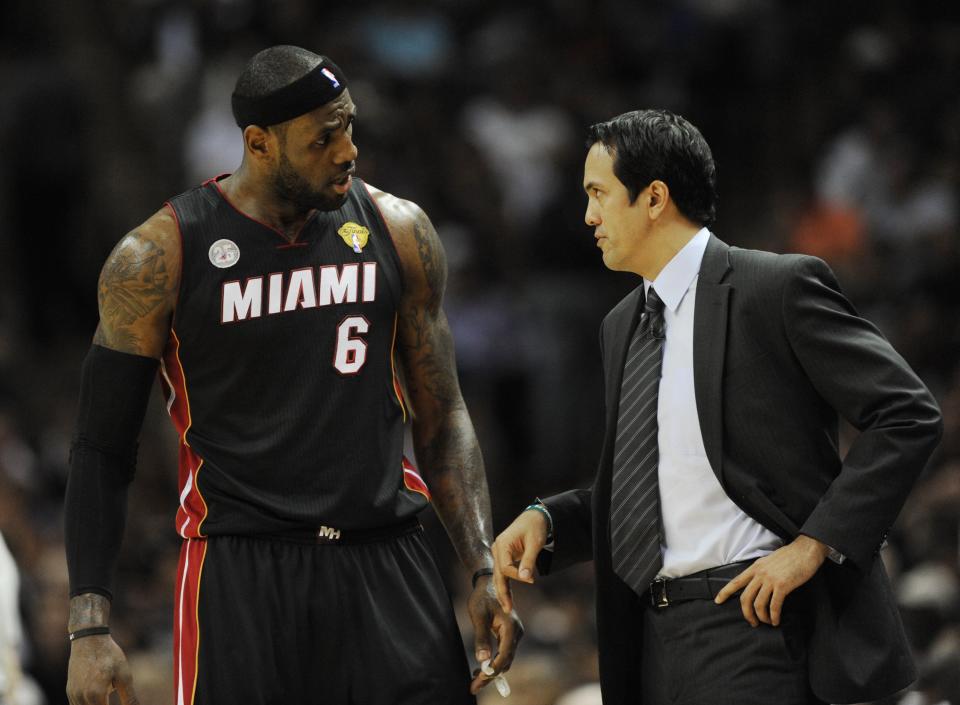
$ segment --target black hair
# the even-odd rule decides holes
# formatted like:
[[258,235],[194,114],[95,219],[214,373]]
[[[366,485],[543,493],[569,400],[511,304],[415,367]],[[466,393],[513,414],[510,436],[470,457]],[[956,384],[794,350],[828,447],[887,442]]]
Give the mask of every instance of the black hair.
[[608,121],[594,124],[589,129],[588,148],[599,142],[612,154],[614,161],[614,173],[627,189],[632,203],[653,180],[660,180],[667,184],[671,197],[682,215],[701,226],[709,226],[715,221],[716,212],[715,166],[710,148],[699,130],[684,118],[666,110],[648,109],[625,113]]
[[301,78],[315,68],[322,60],[321,56],[300,47],[289,45],[277,45],[260,51],[249,60],[237,80],[234,93],[245,98],[259,98],[269,95]]

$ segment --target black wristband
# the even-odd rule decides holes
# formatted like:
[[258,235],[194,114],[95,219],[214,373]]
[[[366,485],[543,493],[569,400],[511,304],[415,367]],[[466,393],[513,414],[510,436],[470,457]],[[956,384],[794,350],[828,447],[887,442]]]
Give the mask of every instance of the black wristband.
[[480,577],[493,575],[493,569],[488,567],[478,569],[473,575],[472,578],[472,587],[475,588],[478,580]]
[[107,626],[98,626],[94,627],[84,628],[69,633],[68,637],[71,642],[84,637],[98,635],[110,634],[110,628]]

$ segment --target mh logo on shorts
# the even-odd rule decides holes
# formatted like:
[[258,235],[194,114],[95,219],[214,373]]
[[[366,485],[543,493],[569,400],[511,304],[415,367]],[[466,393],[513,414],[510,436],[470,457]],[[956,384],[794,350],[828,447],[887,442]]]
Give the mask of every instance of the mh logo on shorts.
[[316,533],[318,542],[329,541],[336,541],[340,539],[341,535],[340,530],[331,527],[321,526]]

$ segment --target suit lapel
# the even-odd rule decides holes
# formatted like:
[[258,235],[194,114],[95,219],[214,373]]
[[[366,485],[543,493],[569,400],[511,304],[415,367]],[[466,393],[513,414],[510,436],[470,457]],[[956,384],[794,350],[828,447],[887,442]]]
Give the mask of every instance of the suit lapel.
[[638,322],[639,316],[643,301],[643,286],[642,284],[630,295],[631,299],[625,309],[625,313],[616,324],[611,332],[610,346],[608,358],[610,366],[606,378],[607,419],[606,430],[614,429],[612,437],[608,432],[608,439],[615,436],[615,430],[618,419],[619,399],[626,356],[631,338]]
[[720,283],[729,270],[729,247],[711,234],[702,262],[696,291],[693,352],[695,397],[702,436],[710,465],[720,482],[724,484],[722,461],[723,422],[722,415],[722,387],[728,316],[730,285]]

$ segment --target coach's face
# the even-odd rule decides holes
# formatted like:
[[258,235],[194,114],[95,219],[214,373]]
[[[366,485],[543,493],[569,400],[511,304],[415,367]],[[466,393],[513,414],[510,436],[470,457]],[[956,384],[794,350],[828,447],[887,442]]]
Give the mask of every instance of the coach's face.
[[614,174],[614,154],[599,142],[591,146],[585,161],[583,186],[589,199],[584,219],[587,225],[593,227],[597,245],[601,250],[604,263],[611,270],[641,273],[644,245],[649,238],[650,222],[648,210],[644,205],[647,201],[645,189],[631,204],[628,189]]

